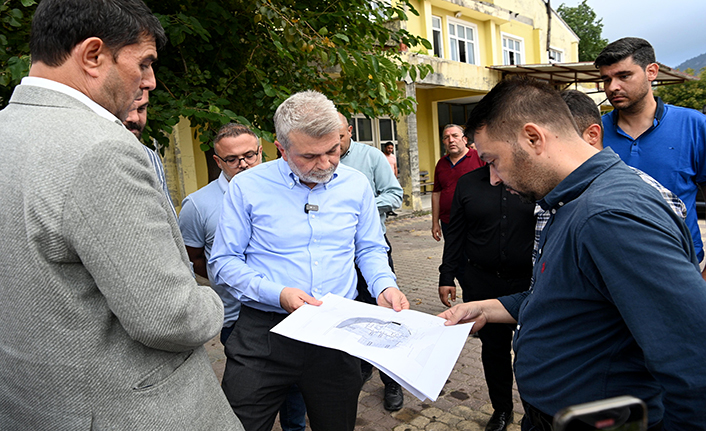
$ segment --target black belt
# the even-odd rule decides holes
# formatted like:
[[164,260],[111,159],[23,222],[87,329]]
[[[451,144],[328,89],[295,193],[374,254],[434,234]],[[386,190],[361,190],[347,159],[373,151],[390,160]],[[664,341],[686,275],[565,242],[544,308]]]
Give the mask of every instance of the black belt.
[[500,270],[482,266],[476,263],[469,261],[469,265],[477,269],[487,273],[492,274],[501,279],[520,279],[525,278],[529,279],[532,275],[531,269],[525,270],[517,270],[513,271],[505,270]]

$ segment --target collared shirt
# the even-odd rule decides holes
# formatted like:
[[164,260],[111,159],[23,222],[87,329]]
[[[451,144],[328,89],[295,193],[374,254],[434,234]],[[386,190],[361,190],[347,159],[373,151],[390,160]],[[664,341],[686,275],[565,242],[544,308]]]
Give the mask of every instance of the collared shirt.
[[[203,248],[206,260],[210,259],[216,229],[219,221],[223,200],[223,196],[228,187],[228,181],[222,171],[218,178],[199,190],[187,196],[183,201],[179,219],[179,226],[186,246],[196,248]],[[220,296],[224,305],[224,327],[230,327],[238,319],[240,308],[240,303],[228,290],[227,286],[216,284],[208,266],[207,270],[211,286]]]
[[351,140],[349,150],[341,157],[340,162],[361,172],[366,176],[373,190],[383,232],[386,232],[385,223],[387,212],[391,211],[400,207],[402,202],[403,190],[400,185],[386,160],[385,155],[374,147],[356,142]]
[[110,112],[83,93],[62,83],[39,77],[28,76],[21,79],[21,85],[29,85],[43,88],[59,92],[78,100],[87,106],[98,115],[108,120],[122,125],[122,122]]
[[565,406],[622,395],[633,395],[648,404],[650,425],[664,418],[664,429],[705,429],[706,369],[702,366],[706,351],[706,282],[702,279],[688,228],[680,217],[671,210],[659,193],[634,174],[609,148],[592,157],[571,173],[539,203],[552,215],[540,238],[540,252],[533,272],[534,284],[528,292],[499,298],[504,307],[518,322],[513,345],[516,352],[515,375],[520,395],[530,404],[551,416]]
[[453,164],[448,155],[441,158],[436,165],[434,175],[434,182],[433,193],[440,193],[439,210],[439,218],[444,223],[449,223],[451,207],[455,189],[459,178],[463,175],[473,170],[485,165],[485,163],[480,159],[476,150],[471,148],[466,155]]
[[687,207],[687,222],[700,261],[704,255],[696,208],[696,198],[699,184],[706,183],[706,116],[692,109],[664,104],[660,98],[655,98],[657,105],[653,125],[635,140],[618,127],[618,111],[615,110],[603,116],[604,136],[603,140],[605,147],[610,147],[627,164],[645,172],[678,196]]
[[459,179],[454,196],[449,226],[447,227],[439,281],[439,286],[453,286],[460,258],[464,252],[470,262],[486,270],[508,275],[514,278],[530,277],[532,269],[531,258],[532,243],[535,221],[533,213],[534,205],[522,202],[519,197],[507,191],[506,187],[490,185],[490,168],[486,165],[464,175]]
[[[217,283],[229,286],[229,290],[245,305],[261,310],[285,313],[280,306],[280,293],[285,286],[297,288],[318,299],[330,292],[350,299],[355,298],[357,281],[354,263],[361,269],[373,297],[377,298],[386,287],[397,288],[396,279],[388,266],[387,249],[372,191],[364,175],[352,168],[339,164],[331,180],[311,188],[301,182],[283,158],[254,167],[232,178],[224,198],[222,211],[209,262],[210,269]],[[304,208],[310,204],[308,212]]]
[[[686,207],[679,197],[663,186],[660,183],[650,176],[636,168],[630,167],[645,182],[658,190],[665,201],[679,217],[685,220],[687,216],[687,211]],[[550,215],[548,211],[543,210],[539,204],[536,204],[535,213],[537,220],[535,231],[534,246],[532,256],[532,263],[535,263],[538,251],[539,239],[542,231],[549,219]]]
[[178,217],[171,198],[166,180],[164,168],[161,159],[156,150],[153,150],[143,145],[143,148],[151,163],[154,169],[156,174],[162,190],[170,206],[175,217],[178,219]]
[[[61,83],[47,79],[38,77],[29,76],[22,78],[21,85],[26,85],[38,87],[56,91],[69,96],[81,102],[91,109],[96,114],[112,122],[118,123],[124,127],[124,124],[110,112],[83,93],[71,87]],[[170,196],[166,182],[165,174],[161,160],[156,152],[145,146],[144,145],[145,153],[154,169],[164,194],[173,212],[176,219],[177,215]]]

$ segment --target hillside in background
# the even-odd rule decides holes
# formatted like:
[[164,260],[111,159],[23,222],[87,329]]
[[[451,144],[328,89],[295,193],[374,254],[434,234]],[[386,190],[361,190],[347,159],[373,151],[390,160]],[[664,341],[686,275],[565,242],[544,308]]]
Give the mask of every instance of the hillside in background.
[[700,70],[704,67],[706,67],[706,53],[700,55],[685,61],[676,67],[678,69],[681,71],[685,71],[690,68],[694,71],[694,75],[698,75]]

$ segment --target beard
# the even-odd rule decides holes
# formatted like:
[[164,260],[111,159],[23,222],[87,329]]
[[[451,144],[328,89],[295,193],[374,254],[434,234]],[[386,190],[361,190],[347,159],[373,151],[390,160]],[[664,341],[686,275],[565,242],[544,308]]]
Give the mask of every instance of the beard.
[[540,168],[519,145],[519,143],[514,145],[512,155],[514,168],[511,174],[509,183],[504,181],[505,187],[510,191],[518,196],[523,203],[535,203],[540,200],[554,188],[560,181],[556,181],[555,175],[550,172],[543,172]]
[[337,164],[333,164],[330,168],[325,170],[315,169],[310,171],[306,173],[301,172],[297,166],[289,159],[288,164],[293,173],[299,177],[300,182],[309,183],[325,183],[329,181],[332,177],[334,172],[337,167]]
[[[645,81],[645,85],[635,90],[634,94],[630,94],[625,92],[612,93],[610,98],[610,102],[616,110],[625,112],[627,114],[639,112],[643,105],[644,106],[646,97],[648,96],[650,88],[650,83]],[[625,98],[622,102],[613,103],[612,98],[618,95]]]
[[142,129],[141,129],[139,124],[135,122],[125,122],[125,127],[136,136],[138,140],[141,140],[142,136]]

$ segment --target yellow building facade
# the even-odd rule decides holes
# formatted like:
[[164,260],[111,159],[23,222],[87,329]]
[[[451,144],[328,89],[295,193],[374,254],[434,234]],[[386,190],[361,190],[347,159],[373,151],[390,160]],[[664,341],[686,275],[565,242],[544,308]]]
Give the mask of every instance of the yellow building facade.
[[417,99],[417,112],[400,121],[398,127],[397,146],[400,171],[400,181],[405,191],[404,206],[409,209],[421,210],[419,190],[419,172],[428,172],[432,175],[437,161],[444,155],[441,134],[443,127],[448,123],[464,124],[474,106],[503,76],[488,66],[578,62],[578,37],[543,0],[498,0],[492,1],[456,0],[421,0],[412,2],[420,16],[409,15],[411,20],[404,24],[409,32],[423,36],[432,43],[433,49],[409,53],[407,60],[411,63],[423,63],[432,65],[434,73],[421,80],[404,82],[408,94]]
[[[409,14],[409,21],[400,23],[410,32],[424,37],[433,44],[432,50],[420,49],[405,54],[406,60],[413,64],[430,64],[435,72],[423,78],[399,83],[417,102],[416,112],[395,121],[389,118],[366,118],[360,114],[352,118],[354,140],[380,148],[380,143],[393,142],[398,160],[400,182],[405,191],[403,205],[406,209],[421,210],[420,187],[420,172],[428,172],[432,177],[436,162],[444,155],[440,137],[442,128],[449,123],[464,124],[474,105],[502,78],[502,73],[488,68],[489,66],[577,62],[579,39],[557,14],[542,0],[411,0],[419,15]],[[190,127],[182,122],[172,136],[172,142],[165,155],[165,166],[174,204],[178,208],[183,198],[208,183],[205,155],[194,140]],[[264,143],[263,147],[270,160],[277,153],[273,144]]]

